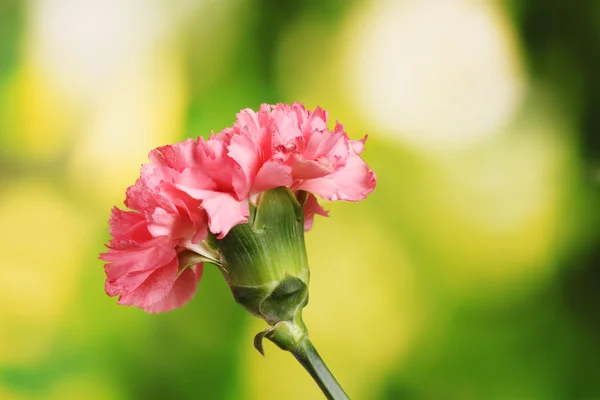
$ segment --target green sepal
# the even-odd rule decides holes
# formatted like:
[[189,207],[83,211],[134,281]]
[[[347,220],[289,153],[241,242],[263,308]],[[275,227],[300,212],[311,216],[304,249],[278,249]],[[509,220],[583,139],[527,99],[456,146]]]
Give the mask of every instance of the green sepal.
[[264,357],[265,356],[263,344],[263,340],[267,333],[268,333],[268,329],[267,331],[262,331],[256,334],[254,338],[254,346],[257,351]]
[[264,317],[260,311],[260,305],[273,291],[276,283],[271,283],[260,286],[230,286],[234,299],[248,311],[257,317],[264,318]]
[[301,309],[308,303],[308,287],[306,283],[297,277],[289,276],[282,280],[279,284],[268,297],[263,300],[259,305],[259,311],[266,321],[271,325],[273,325],[280,321],[293,321],[299,309]]
[[296,322],[283,321],[279,322],[273,327],[267,330],[264,336],[283,350],[293,352],[308,335],[308,332],[301,318],[298,318]]
[[250,313],[263,319],[271,325],[275,325],[278,321],[293,321],[298,310],[304,307],[308,302],[308,286],[302,279],[292,276],[288,276],[275,285],[271,284],[268,285],[247,287],[243,286],[231,286],[232,293],[236,301],[247,309]]
[[178,267],[177,278],[184,272],[186,268],[191,267],[197,264],[205,262],[214,262],[214,260],[196,253],[189,250],[185,250],[178,254]]

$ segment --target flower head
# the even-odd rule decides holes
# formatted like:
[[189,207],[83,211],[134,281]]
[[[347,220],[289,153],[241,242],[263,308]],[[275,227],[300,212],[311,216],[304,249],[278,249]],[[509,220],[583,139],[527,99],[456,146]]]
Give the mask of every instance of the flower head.
[[234,125],[207,139],[199,138],[157,148],[149,153],[150,164],[143,165],[138,182],[128,189],[125,204],[131,211],[114,208],[110,221],[112,239],[101,258],[108,262],[105,267],[107,275],[106,291],[109,296],[120,295],[119,304],[134,305],[151,312],[167,311],[183,305],[192,298],[201,275],[203,261],[209,261],[221,266],[225,257],[219,251],[218,241],[224,239],[236,225],[248,224],[264,193],[280,187],[287,187],[300,211],[304,230],[310,230],[315,214],[327,216],[327,212],[320,206],[315,195],[330,201],[338,200],[355,201],[364,199],[375,187],[376,177],[360,156],[366,140],[350,140],[342,125],[337,122],[333,130],[329,130],[327,112],[320,108],[309,112],[300,102],[289,105],[262,105],[258,112],[247,109],[240,112]]

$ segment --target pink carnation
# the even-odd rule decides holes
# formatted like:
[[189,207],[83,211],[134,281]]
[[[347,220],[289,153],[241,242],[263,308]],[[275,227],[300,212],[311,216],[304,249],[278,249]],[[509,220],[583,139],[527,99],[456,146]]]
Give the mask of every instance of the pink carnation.
[[250,203],[255,203],[262,192],[285,185],[295,192],[302,191],[310,192],[304,207],[306,231],[311,228],[315,214],[327,216],[327,212],[319,205],[315,195],[331,201],[336,200],[358,201],[364,199],[375,187],[376,177],[360,156],[366,139],[358,141],[349,139],[341,124],[337,123],[333,130],[329,130],[327,112],[320,108],[309,112],[300,102],[289,105],[262,105],[258,112],[247,109],[240,112],[233,126],[206,140],[200,138],[157,148],[149,154],[150,163],[142,167],[141,175],[136,184],[128,189],[125,205],[133,211],[113,210],[110,223],[113,238],[101,258],[109,263],[105,267],[107,275],[106,292],[111,296],[120,295],[119,304],[134,305],[151,312],[167,311],[183,305],[192,298],[202,271],[202,264],[180,266],[179,255],[186,250],[192,250],[209,259],[211,254],[204,241],[209,231],[222,239],[234,226],[248,221]]

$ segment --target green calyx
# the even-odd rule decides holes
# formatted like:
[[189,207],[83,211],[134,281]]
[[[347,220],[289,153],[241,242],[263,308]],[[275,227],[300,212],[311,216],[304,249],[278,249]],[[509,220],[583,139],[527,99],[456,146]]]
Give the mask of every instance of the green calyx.
[[[248,223],[238,225],[231,229],[222,240],[210,235],[207,245],[210,251],[205,251],[207,261],[215,252],[220,260],[211,260],[218,266],[229,285],[236,301],[254,315],[263,319],[271,326],[254,337],[254,346],[264,356],[263,339],[267,338],[280,348],[291,353],[310,374],[328,399],[339,400],[347,400],[348,398],[320,357],[309,338],[307,329],[302,319],[302,310],[308,302],[309,271],[304,239],[304,207],[308,194],[302,191],[298,192],[296,197],[289,188],[280,187],[265,192],[261,194],[256,205],[251,207]],[[189,260],[182,260],[185,265]]]
[[302,308],[308,303],[308,293],[309,271],[304,239],[303,206],[288,187],[280,187],[262,193],[256,206],[251,206],[251,213],[248,223],[235,226],[223,239],[211,238],[211,245],[219,250],[221,261],[220,268],[231,289],[236,301],[253,314],[263,319],[273,327],[283,321],[291,323],[299,320]]

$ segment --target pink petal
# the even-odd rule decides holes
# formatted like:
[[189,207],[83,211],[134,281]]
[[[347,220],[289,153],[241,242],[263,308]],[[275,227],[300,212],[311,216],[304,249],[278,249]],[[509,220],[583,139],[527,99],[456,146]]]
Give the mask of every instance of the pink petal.
[[198,189],[185,186],[177,184],[176,187],[179,191],[180,190],[194,199],[199,200],[204,200],[204,199],[212,197],[215,193],[219,193],[212,190]]
[[253,180],[257,173],[261,165],[261,151],[257,144],[249,134],[239,134],[232,138],[228,148],[228,156],[232,158],[239,165],[241,174],[232,174],[233,185],[239,198],[246,197],[250,190]]
[[272,144],[273,134],[271,130],[270,118],[271,106],[267,104],[262,104],[258,112],[257,117],[258,121],[259,129],[250,131],[251,133],[262,152],[263,158],[264,160],[269,159],[272,155]]
[[138,271],[129,273],[122,276],[117,279],[113,280],[107,280],[105,284],[105,289],[106,293],[110,296],[127,293],[133,291],[138,288],[141,284],[145,282],[148,277],[153,274],[156,270],[151,269],[146,271]]
[[366,141],[368,137],[368,135],[364,135],[366,136],[361,140],[350,140],[350,143],[355,153],[360,155],[364,150],[364,146]]
[[150,240],[152,237],[148,231],[147,227],[147,223],[143,214],[136,211],[124,211],[116,207],[115,206],[112,210],[109,222],[110,227],[109,231],[113,238],[110,243],[110,246],[118,248],[122,243],[128,243],[132,241],[139,242]]
[[[227,141],[213,137],[207,140],[200,139],[196,150],[195,163],[191,166],[193,171],[201,171],[201,174],[195,172],[187,182],[178,181],[175,183],[199,189],[214,189],[220,191],[231,191],[233,187],[232,184],[232,176],[237,165],[234,160],[227,156]],[[210,180],[214,185],[214,187],[205,183],[206,180]]]
[[252,194],[263,192],[281,186],[290,186],[292,182],[292,168],[277,160],[269,160],[260,169],[255,177],[254,184],[251,191]]
[[208,190],[212,190],[216,189],[217,185],[211,177],[204,171],[198,167],[185,167],[181,172],[174,175],[172,182],[174,185],[178,185],[192,188],[197,189]]
[[275,109],[271,114],[271,117],[273,122],[274,144],[277,146],[282,146],[287,147],[294,144],[297,138],[302,138],[302,134],[300,129],[298,116],[296,113],[290,112],[289,106],[277,105]]
[[344,132],[337,134],[327,131],[313,131],[307,141],[306,147],[302,154],[305,158],[312,159],[319,158],[324,156],[337,157],[345,159],[349,154],[347,143]]
[[304,214],[304,230],[309,231],[312,226],[314,221],[314,217],[316,214],[328,217],[329,214],[318,202],[316,198],[313,194],[309,194],[303,208]]
[[124,305],[133,305],[145,309],[153,305],[162,301],[169,293],[172,289],[175,282],[178,269],[178,261],[176,256],[171,262],[157,269],[144,280],[135,290],[122,293],[117,304]]
[[333,172],[333,170],[331,167],[317,161],[304,159],[301,155],[293,155],[292,158],[292,162],[291,166],[293,171],[293,175],[295,179],[313,179],[325,176]]
[[242,169],[250,175],[254,174],[258,167],[260,159],[260,151],[253,139],[249,134],[240,134],[231,138],[228,148],[228,156],[235,160]]
[[158,167],[168,169],[173,169],[180,172],[185,166],[185,157],[182,157],[179,150],[181,146],[177,145],[166,145],[153,150],[149,153],[148,157],[152,164]]
[[292,166],[294,179],[313,179],[325,176],[343,167],[350,153],[347,135],[339,123],[334,132],[326,131],[326,125],[324,130],[312,130],[305,134],[306,143],[303,149],[299,150],[297,154],[293,154],[290,158],[291,162],[287,162]]
[[256,131],[260,129],[258,114],[252,110],[248,108],[242,110],[236,115],[236,119],[241,128],[246,129],[248,133]]
[[207,212],[209,219],[209,227],[211,232],[218,235],[218,239],[222,239],[228,233],[230,229],[237,225],[248,221],[249,209],[248,199],[239,201],[231,195],[227,193],[214,193],[211,197],[206,199],[202,202],[202,206]]
[[180,215],[185,215],[185,218],[181,218],[187,222],[177,227],[181,230],[176,230],[175,233],[179,233],[176,237],[180,239],[188,238],[191,234],[192,238],[192,242],[197,243],[207,237],[208,231],[208,218],[204,209],[200,208],[201,201],[195,199],[188,194],[173,187],[172,190],[177,192],[178,196],[173,202],[180,212]]
[[144,247],[132,245],[132,248],[114,249],[109,249],[109,251],[100,255],[101,259],[109,263],[105,265],[105,271],[109,280],[115,280],[123,276],[134,272],[154,270],[166,264],[172,260],[175,254],[173,246],[166,237],[160,237],[144,244]]
[[147,208],[156,206],[156,202],[152,195],[151,190],[147,186],[145,182],[145,178],[141,177],[136,180],[135,184],[129,187],[126,192],[126,197],[125,204],[128,208],[139,211],[143,211]]
[[195,199],[201,200],[201,206],[206,212],[208,216],[208,223],[210,231],[215,234],[219,234],[218,238],[221,239],[227,234],[232,227],[240,223],[246,223],[249,212],[249,208],[248,199],[238,201],[232,194],[219,192],[182,187],[177,187]]
[[186,268],[176,280],[168,294],[160,301],[144,308],[148,313],[157,313],[170,311],[183,306],[193,298],[197,290],[197,286],[203,272],[203,264],[201,263],[191,267]]
[[311,131],[319,130],[319,131],[328,129],[327,128],[328,114],[325,110],[318,106],[311,114],[309,119],[310,127]]
[[148,229],[152,235],[156,237],[161,236],[169,236],[174,231],[180,217],[178,214],[170,212],[162,208],[156,207],[154,211],[151,216],[151,220],[148,226]]
[[359,155],[352,151],[344,168],[325,177],[315,179],[305,180],[295,189],[308,191],[328,200],[334,201],[335,200],[358,201],[364,199],[370,192],[374,190],[376,183],[376,179],[375,175],[365,162],[361,159]]

